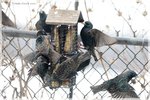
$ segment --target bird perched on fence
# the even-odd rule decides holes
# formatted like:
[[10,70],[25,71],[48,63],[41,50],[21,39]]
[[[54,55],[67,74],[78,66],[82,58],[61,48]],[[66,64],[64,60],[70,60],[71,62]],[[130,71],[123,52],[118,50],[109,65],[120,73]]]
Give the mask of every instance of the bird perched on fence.
[[132,79],[132,78],[137,76],[137,74],[133,71],[129,70],[131,71],[128,71],[119,75],[114,78],[104,82],[100,85],[94,86],[92,86],[90,87],[93,93],[95,94],[100,91],[104,91],[106,90],[110,93],[113,98],[139,98],[135,92],[133,87],[127,83]]
[[96,61],[98,60],[96,56],[94,51],[95,49],[95,47],[99,47],[101,46],[108,45],[112,44],[116,42],[116,39],[112,38],[98,30],[99,29],[93,29],[93,25],[90,21],[86,21],[84,24],[84,27],[82,29],[80,34],[83,44],[85,48],[86,49],[87,49],[94,58],[95,62]]

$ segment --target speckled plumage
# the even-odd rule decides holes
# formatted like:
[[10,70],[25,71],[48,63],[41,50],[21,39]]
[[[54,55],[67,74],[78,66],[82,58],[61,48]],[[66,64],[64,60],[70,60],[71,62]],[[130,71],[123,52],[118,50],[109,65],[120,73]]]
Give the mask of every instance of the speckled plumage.
[[101,85],[93,86],[90,87],[93,93],[95,94],[101,91],[105,91],[106,90],[111,94],[113,98],[139,98],[135,92],[133,87],[127,83],[132,79],[132,78],[137,76],[137,74],[133,71],[129,70],[131,71],[128,71],[119,75],[114,78],[109,80],[102,83]]
[[43,56],[39,56],[36,61],[37,63],[36,62],[37,71],[38,75],[42,78],[43,81],[44,79],[44,77],[47,73],[49,67],[48,62],[49,62],[48,59]]
[[48,65],[49,61],[48,57],[47,57],[43,55],[39,55],[38,57],[37,55],[36,62],[36,63],[33,68],[30,69],[28,75],[32,76],[39,75],[40,76],[42,80],[44,80],[44,76],[45,76],[48,70],[48,68],[51,66]]
[[80,66],[80,64],[81,64],[88,59],[89,59],[90,54],[87,52],[85,53],[78,53],[72,56],[67,58],[66,60],[61,63],[57,65],[56,64],[56,69],[54,69],[53,74],[54,72],[54,76],[61,80],[63,80],[71,77],[75,75],[77,72],[78,71],[86,67],[87,66]]

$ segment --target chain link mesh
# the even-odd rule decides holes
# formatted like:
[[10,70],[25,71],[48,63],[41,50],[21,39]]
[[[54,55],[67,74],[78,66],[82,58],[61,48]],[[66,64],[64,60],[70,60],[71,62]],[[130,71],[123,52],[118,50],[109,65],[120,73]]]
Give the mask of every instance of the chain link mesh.
[[[148,56],[150,52],[149,51],[147,47],[139,46],[117,45],[114,45],[110,46],[106,46],[99,49],[103,54],[102,55],[101,59],[97,62],[95,62],[92,58],[90,64],[84,71],[80,71],[76,77],[76,84],[73,88],[73,98],[74,100],[81,99],[87,99],[91,97],[97,98],[101,98],[108,97],[109,93],[105,92],[101,92],[96,95],[93,95],[89,87],[92,85],[99,84],[106,80],[110,79],[129,69],[137,72],[139,76],[136,80],[135,84],[130,83],[135,88],[136,92],[140,97],[145,96],[145,98],[148,98],[149,94],[149,86],[150,86],[148,78],[150,75],[149,68],[148,66],[149,60]],[[34,39],[30,39],[16,38],[5,37],[5,39],[3,42],[3,61],[2,63],[3,67],[1,67],[1,87],[0,91],[3,98],[3,99],[14,98],[14,99],[19,98],[37,99],[38,100],[44,98],[52,100],[64,99],[64,100],[68,98],[69,94],[69,88],[59,87],[61,88],[51,90],[48,87],[44,88],[43,87],[42,81],[39,76],[37,76],[33,77],[28,80],[27,81],[27,76],[28,70],[33,66],[28,64],[23,60],[23,56],[28,52],[29,52],[33,51],[32,47],[29,41],[34,41]]]

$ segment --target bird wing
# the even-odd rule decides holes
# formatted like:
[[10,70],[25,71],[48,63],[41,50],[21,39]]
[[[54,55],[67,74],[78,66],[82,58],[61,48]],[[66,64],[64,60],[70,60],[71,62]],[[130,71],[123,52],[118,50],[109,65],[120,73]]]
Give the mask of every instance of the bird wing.
[[29,63],[33,63],[36,59],[35,58],[38,53],[38,51],[34,51],[24,56],[23,59]]
[[61,63],[56,65],[55,70],[54,68],[53,72],[56,76],[58,78],[62,80],[66,79],[70,74],[76,72],[77,68],[79,67],[78,60],[81,55],[80,53],[76,54],[71,57],[68,57],[66,60]]
[[96,43],[96,47],[102,47],[100,46],[110,45],[115,43],[118,41],[116,39],[105,34],[99,30],[97,29],[92,29],[88,31],[88,32],[93,39],[94,37],[94,39]]
[[65,61],[60,64],[57,64],[54,70],[53,71],[53,72],[58,79],[62,80],[66,79],[69,74],[71,73],[73,69],[71,68],[73,67],[75,63],[74,63],[73,59],[69,58],[68,57]]
[[135,93],[134,89],[131,85],[127,84],[123,84],[120,88],[116,89],[118,90],[113,93],[111,93],[112,97],[115,98],[139,98],[137,94]]

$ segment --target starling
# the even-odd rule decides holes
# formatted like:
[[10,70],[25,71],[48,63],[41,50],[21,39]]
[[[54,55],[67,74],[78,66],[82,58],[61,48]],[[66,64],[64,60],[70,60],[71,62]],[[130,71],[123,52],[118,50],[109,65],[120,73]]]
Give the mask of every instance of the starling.
[[75,75],[76,75],[77,70],[80,70],[78,69],[81,63],[84,63],[82,62],[86,60],[90,57],[86,55],[89,55],[87,51],[86,53],[78,53],[72,56],[67,58],[66,60],[61,63],[56,65],[55,70],[54,68],[53,73],[54,77],[60,80],[64,80],[68,78],[70,78]]
[[45,22],[47,17],[46,13],[44,11],[40,11],[39,14],[40,19],[39,19],[35,25],[37,30],[43,30],[47,33],[51,33],[52,36],[52,34],[54,29],[54,25],[49,25],[45,23],[47,22]]
[[49,65],[48,66],[49,61],[48,57],[41,55],[39,55],[36,60],[36,63],[34,67],[30,69],[28,75],[32,76],[39,75],[41,78],[43,80],[46,73],[47,73]]
[[72,74],[75,73],[78,66],[76,62],[74,61],[77,61],[77,57],[78,58],[80,54],[79,53],[77,54],[73,55],[75,56],[69,57],[64,61],[61,63],[56,65],[55,69],[53,71],[53,77],[60,80],[64,80],[68,78],[68,77],[72,72]]
[[38,75],[43,79],[41,80],[44,80],[44,76],[45,76],[48,70],[49,65],[48,64],[49,60],[43,56],[39,56],[36,61],[38,62],[36,63],[37,71]]
[[41,30],[40,29],[37,33],[36,44],[35,43],[36,47],[36,51],[34,51],[26,55],[25,54],[24,60],[30,63],[33,63],[36,59],[39,54],[46,55],[48,55],[50,61],[51,60],[52,60],[53,57],[53,61],[52,62],[56,63],[61,56],[61,55],[54,50],[54,45],[53,47],[51,40],[50,42],[51,38],[50,40],[50,35],[47,35],[45,31]]
[[98,60],[96,56],[94,51],[96,46],[97,47],[98,47],[106,45],[114,44],[116,41],[116,39],[112,38],[111,38],[100,31],[96,29],[93,29],[93,25],[90,21],[86,21],[83,28],[82,29],[80,35],[84,46],[90,53],[94,58],[95,61],[99,61]]
[[[66,57],[62,55],[55,51],[53,46],[50,40],[49,41],[49,36],[45,35],[41,35],[37,37],[36,42],[36,48],[38,52],[37,56],[39,54],[40,54],[48,56],[49,60],[49,62],[51,65],[51,70],[52,72],[54,68],[55,70],[55,65],[58,63],[63,61],[66,60]],[[52,73],[51,71],[50,73]]]
[[46,36],[41,35],[37,37],[36,42],[36,47],[37,51],[43,54],[46,53],[44,54],[48,54],[49,51],[48,51],[50,47],[48,46],[50,46],[49,43],[50,41],[47,36]]
[[[36,59],[39,53],[39,51],[34,51],[26,55],[25,55],[24,60],[27,62],[31,64],[35,61],[36,61]],[[37,39],[40,38],[41,35],[45,35],[49,39],[50,38],[49,35],[46,34],[46,32],[44,30],[40,30],[37,32],[37,37],[39,37]],[[40,42],[41,39],[37,40],[38,43],[37,44]],[[47,35],[47,36],[46,35]],[[42,45],[42,44],[41,45]],[[37,47],[38,48],[38,47]]]
[[131,71],[128,71],[119,75],[114,78],[104,82],[100,85],[94,86],[92,86],[90,87],[93,93],[95,94],[100,91],[104,91],[106,90],[110,93],[113,98],[139,98],[135,92],[133,87],[127,83],[132,79],[132,78],[137,76],[137,74],[133,71],[129,70]]

